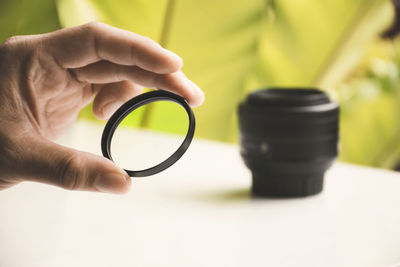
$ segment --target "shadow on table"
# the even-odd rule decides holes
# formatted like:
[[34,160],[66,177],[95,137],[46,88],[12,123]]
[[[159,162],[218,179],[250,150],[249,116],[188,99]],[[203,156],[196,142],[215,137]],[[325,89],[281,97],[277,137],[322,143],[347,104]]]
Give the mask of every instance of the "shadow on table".
[[290,197],[286,198],[280,197],[262,197],[253,195],[250,188],[239,188],[237,189],[233,189],[209,191],[196,194],[197,195],[191,196],[199,200],[204,201],[222,204],[233,203],[242,203],[251,201],[252,202],[264,202],[268,201],[269,202],[282,201],[305,200],[320,196],[318,195],[306,197]]
[[191,196],[195,198],[198,200],[216,203],[222,203],[243,202],[251,200],[252,198],[251,192],[249,188],[240,188],[236,189],[232,189],[223,191],[220,190],[218,191],[207,191],[199,193]]

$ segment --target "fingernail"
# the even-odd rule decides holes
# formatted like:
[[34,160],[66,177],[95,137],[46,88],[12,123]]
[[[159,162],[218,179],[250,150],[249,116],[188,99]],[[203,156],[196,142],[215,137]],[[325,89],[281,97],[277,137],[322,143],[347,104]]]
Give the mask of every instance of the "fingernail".
[[195,83],[188,79],[188,81],[191,86],[193,91],[197,98],[195,103],[192,105],[196,107],[201,105],[204,101],[205,97],[204,93]]
[[103,114],[105,118],[109,118],[123,103],[118,101],[114,101],[107,104],[103,107]]
[[94,183],[94,187],[99,191],[104,193],[108,193],[117,194],[126,193],[129,188],[129,187],[126,180],[127,180],[127,176],[119,174],[114,173],[111,173],[107,174],[102,174],[98,176]]

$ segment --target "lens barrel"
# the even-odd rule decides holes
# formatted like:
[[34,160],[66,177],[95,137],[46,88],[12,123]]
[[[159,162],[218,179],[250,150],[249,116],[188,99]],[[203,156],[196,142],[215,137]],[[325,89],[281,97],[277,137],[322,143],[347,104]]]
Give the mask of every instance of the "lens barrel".
[[239,121],[241,154],[246,166],[252,171],[252,193],[259,196],[274,197],[302,197],[316,194],[322,191],[324,173],[331,165],[337,156],[338,152],[339,126],[339,108],[337,103],[331,102],[327,94],[317,89],[299,88],[270,88],[256,91],[250,94],[239,106]]

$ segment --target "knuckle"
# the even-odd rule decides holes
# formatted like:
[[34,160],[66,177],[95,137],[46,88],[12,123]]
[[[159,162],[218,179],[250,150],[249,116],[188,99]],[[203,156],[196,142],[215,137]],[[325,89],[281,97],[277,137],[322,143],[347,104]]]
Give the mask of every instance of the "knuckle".
[[84,170],[82,162],[76,157],[74,156],[68,156],[62,160],[62,162],[58,167],[57,176],[59,180],[59,185],[63,188],[69,190],[75,190],[80,188],[82,184],[82,171]]
[[15,62],[17,57],[18,58],[22,58],[26,56],[30,56],[36,49],[40,44],[41,43],[36,40],[39,38],[35,38],[31,36],[12,36],[5,40],[3,44],[0,47],[0,56],[8,60],[8,62]]
[[0,51],[1,55],[9,54],[11,52],[23,42],[22,40],[25,39],[21,36],[13,36],[8,38],[7,38],[0,47]]
[[104,25],[103,23],[95,21],[94,21],[83,25],[83,29],[82,33],[83,33],[85,37],[83,38],[87,38],[94,48],[96,53],[98,57],[100,57],[99,53],[98,42],[99,41],[97,41]]
[[3,45],[6,46],[10,46],[15,45],[22,42],[26,39],[24,36],[13,36],[8,38],[4,41]]
[[92,21],[92,22],[87,23],[82,26],[90,33],[93,34],[99,31],[100,28],[103,27],[104,24],[100,22],[96,21]]
[[177,79],[176,75],[172,74],[165,74],[161,76],[156,76],[155,79],[156,79],[155,83],[159,84],[157,85],[162,85],[171,88],[181,88],[182,86],[182,82],[178,79]]

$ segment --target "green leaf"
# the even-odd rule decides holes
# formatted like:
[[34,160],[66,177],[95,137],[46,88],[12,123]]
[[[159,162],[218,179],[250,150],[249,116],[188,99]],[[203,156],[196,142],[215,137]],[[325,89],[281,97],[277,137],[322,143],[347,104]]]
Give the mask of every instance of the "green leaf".
[[354,0],[350,1],[340,0],[311,1],[307,0],[300,0],[296,1],[276,1],[274,21],[266,27],[266,33],[263,37],[260,47],[260,53],[261,57],[258,75],[263,79],[264,83],[271,86],[316,86],[324,88],[334,86],[341,82],[356,65],[364,53],[367,45],[376,38],[377,34],[388,25],[393,17],[393,11],[389,1],[375,0]]

